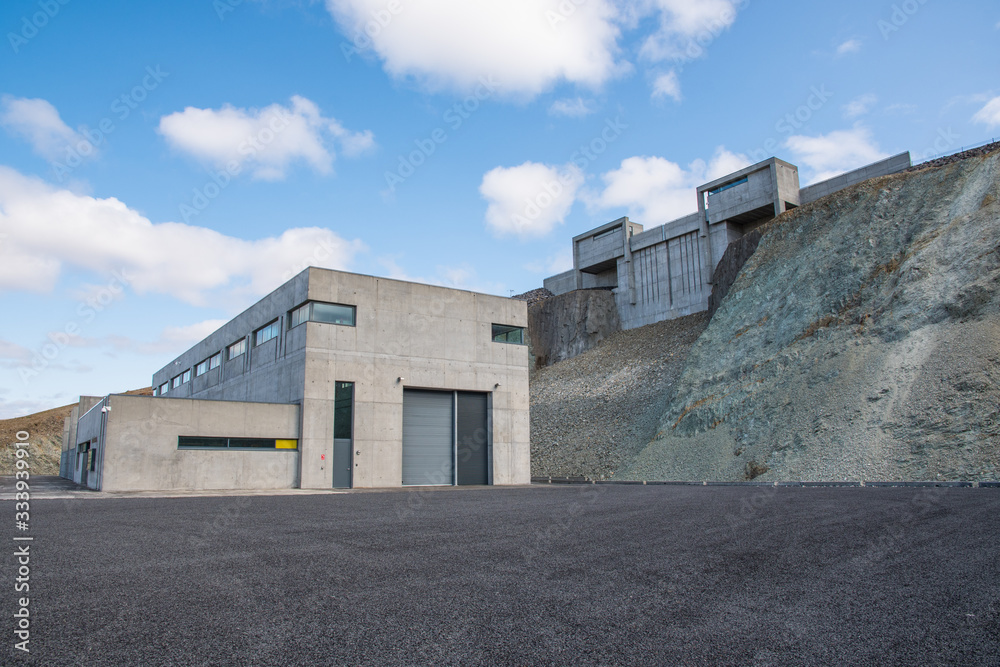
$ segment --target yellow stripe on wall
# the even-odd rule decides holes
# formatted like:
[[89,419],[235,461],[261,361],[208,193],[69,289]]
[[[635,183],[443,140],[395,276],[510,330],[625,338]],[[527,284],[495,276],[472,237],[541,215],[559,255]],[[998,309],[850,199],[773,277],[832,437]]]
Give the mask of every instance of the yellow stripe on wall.
[[287,440],[277,439],[276,442],[276,449],[297,449],[297,440]]

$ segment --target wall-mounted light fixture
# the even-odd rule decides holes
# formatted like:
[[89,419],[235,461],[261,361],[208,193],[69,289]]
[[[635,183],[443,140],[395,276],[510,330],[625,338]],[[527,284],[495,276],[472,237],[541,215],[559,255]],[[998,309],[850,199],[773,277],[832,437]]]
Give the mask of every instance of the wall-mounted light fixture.
[[498,383],[495,383],[494,388],[495,389],[497,389],[501,387],[501,385],[498,381]]
[[397,384],[401,384],[404,380],[405,378],[401,376],[396,379]]

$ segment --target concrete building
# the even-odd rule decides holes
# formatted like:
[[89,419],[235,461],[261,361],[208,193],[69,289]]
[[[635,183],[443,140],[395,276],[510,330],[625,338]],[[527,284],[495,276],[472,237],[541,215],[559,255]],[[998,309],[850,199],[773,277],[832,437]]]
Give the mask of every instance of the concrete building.
[[445,288],[310,267],[152,375],[155,396],[83,397],[65,425],[62,474],[90,487],[104,490],[397,487],[402,485],[527,484],[530,480],[527,321],[525,302]]
[[800,190],[797,166],[776,158],[771,158],[696,188],[697,212],[650,229],[623,217],[572,238],[574,269],[545,279],[544,286],[557,295],[580,289],[609,289],[613,291],[622,329],[630,329],[707,310],[715,268],[730,243],[784,212],[870,178],[899,172],[911,166],[909,153],[904,153]]

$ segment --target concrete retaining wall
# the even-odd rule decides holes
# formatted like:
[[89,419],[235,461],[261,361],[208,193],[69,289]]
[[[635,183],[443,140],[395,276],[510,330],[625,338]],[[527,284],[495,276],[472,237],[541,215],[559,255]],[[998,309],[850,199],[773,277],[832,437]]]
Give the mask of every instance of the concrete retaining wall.
[[833,178],[800,189],[800,199],[802,206],[815,200],[869,179],[905,171],[911,166],[911,159],[908,151]]

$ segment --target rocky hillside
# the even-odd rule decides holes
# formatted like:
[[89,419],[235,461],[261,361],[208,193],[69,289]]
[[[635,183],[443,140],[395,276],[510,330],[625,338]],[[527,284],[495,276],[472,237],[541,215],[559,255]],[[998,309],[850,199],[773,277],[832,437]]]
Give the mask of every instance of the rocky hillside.
[[705,328],[707,316],[700,314],[610,335],[595,348],[551,366],[533,370],[530,376],[531,412],[531,456],[533,476],[584,476],[596,479],[608,478],[623,464],[636,455],[654,436],[674,384],[682,372],[688,350]]
[[997,480],[1000,474],[1000,153],[996,152],[870,181],[784,214],[767,225],[762,239],[693,349],[653,441],[616,476],[628,479]]

